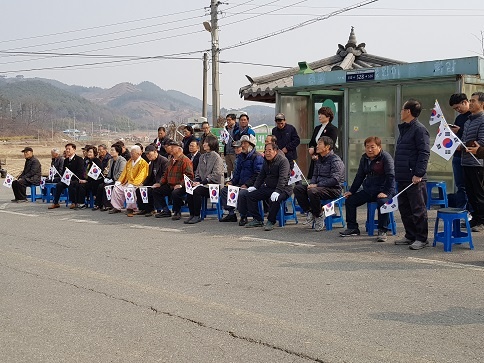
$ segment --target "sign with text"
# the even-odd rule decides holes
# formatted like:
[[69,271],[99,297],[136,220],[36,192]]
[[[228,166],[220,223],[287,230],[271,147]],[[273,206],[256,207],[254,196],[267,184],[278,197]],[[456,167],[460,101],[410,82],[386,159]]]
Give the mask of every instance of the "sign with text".
[[368,70],[364,70],[350,71],[346,72],[346,82],[355,82],[373,80],[375,79],[375,71],[374,69],[370,69]]

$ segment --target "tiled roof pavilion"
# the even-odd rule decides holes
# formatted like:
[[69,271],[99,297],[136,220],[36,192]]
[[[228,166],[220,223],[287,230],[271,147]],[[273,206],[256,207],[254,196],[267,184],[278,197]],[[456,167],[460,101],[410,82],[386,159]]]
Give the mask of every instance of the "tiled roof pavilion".
[[[352,26],[348,42],[345,46],[338,44],[338,48],[336,55],[312,62],[308,64],[309,68],[315,72],[328,72],[336,70],[357,70],[397,64],[404,64],[405,62],[368,54],[365,48],[366,44],[364,43],[357,44],[354,28]],[[245,100],[264,102],[271,103],[275,103],[275,90],[293,86],[293,76],[297,74],[301,71],[300,66],[282,71],[273,73],[263,76],[253,78],[247,75],[246,76],[251,84],[240,88],[239,93]]]

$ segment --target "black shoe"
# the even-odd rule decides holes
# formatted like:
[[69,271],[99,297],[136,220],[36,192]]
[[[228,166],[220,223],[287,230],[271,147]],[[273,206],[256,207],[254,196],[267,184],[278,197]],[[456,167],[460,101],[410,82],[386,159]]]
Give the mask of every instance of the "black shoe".
[[182,223],[186,224],[189,224],[189,221],[195,216],[191,215],[187,218],[189,219],[187,219]]
[[12,199],[11,202],[16,203],[17,203],[18,200],[16,199]]
[[84,204],[79,204],[77,207],[77,209],[86,209],[86,205]]
[[166,218],[171,217],[171,212],[169,211],[161,211],[161,212],[156,214],[155,217],[158,218]]
[[239,222],[239,226],[245,226],[248,222],[247,217],[241,217]]
[[28,202],[28,200],[26,199],[20,199],[16,201],[18,202],[16,203],[21,203]]
[[180,220],[181,218],[181,213],[179,212],[175,212],[173,216],[172,215],[172,220]]
[[237,216],[234,214],[229,214],[225,216],[219,221],[222,222],[237,222]]
[[360,234],[360,230],[358,229],[349,229],[349,228],[344,231],[340,232],[340,236],[342,237],[355,236],[359,236]]
[[201,222],[202,220],[200,216],[193,216],[188,222],[188,224],[195,224]]

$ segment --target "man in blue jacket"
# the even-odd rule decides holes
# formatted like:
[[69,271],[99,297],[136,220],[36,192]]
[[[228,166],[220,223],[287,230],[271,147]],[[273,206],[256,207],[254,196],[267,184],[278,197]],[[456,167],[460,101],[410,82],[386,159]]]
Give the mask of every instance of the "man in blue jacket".
[[278,113],[275,117],[276,126],[272,130],[272,135],[276,136],[277,140],[277,144],[280,150],[284,153],[286,157],[289,161],[291,170],[292,170],[294,166],[294,162],[297,158],[297,147],[300,143],[300,139],[297,132],[296,128],[286,122],[285,115],[282,113]]
[[[246,195],[248,192],[248,188],[253,186],[262,167],[264,160],[262,156],[256,151],[256,138],[252,135],[243,135],[240,141],[235,141],[241,143],[242,151],[237,157],[235,165],[236,165],[233,177],[227,184],[240,187],[237,208],[240,214],[239,226],[244,226],[247,222],[247,208]],[[235,208],[231,206],[227,206],[227,200],[228,188],[226,185],[221,191],[221,203],[224,209],[228,210],[229,214],[222,218],[220,222],[237,222],[237,217],[235,213]]]
[[395,177],[399,191],[404,190],[410,183],[414,184],[404,192],[398,196],[398,201],[399,209],[405,230],[405,237],[401,240],[394,241],[396,245],[408,245],[411,250],[418,250],[428,246],[428,219],[426,206],[427,196],[427,190],[426,186],[427,176],[427,168],[430,155],[430,143],[429,132],[418,120],[422,107],[419,101],[410,98],[404,105],[401,111],[401,122],[398,126],[400,132],[395,149]]
[[[395,176],[393,159],[389,153],[381,149],[381,138],[374,136],[370,136],[364,141],[365,153],[361,157],[357,173],[349,191],[344,194],[346,201],[346,217],[347,229],[339,234],[343,237],[360,235],[357,220],[357,207],[369,202],[376,202],[378,205],[378,233],[377,242],[385,242],[387,239],[387,229],[389,222],[389,213],[381,214],[380,207],[384,204],[395,194],[394,187]],[[359,191],[358,190],[363,184],[363,189]]]
[[294,194],[300,206],[307,215],[305,224],[312,224],[314,221],[314,227],[316,231],[322,231],[324,228],[324,216],[321,211],[321,200],[328,199],[334,199],[341,195],[341,184],[344,180],[345,167],[343,162],[338,155],[334,154],[333,147],[334,147],[333,140],[327,136],[323,136],[317,141],[316,150],[318,157],[314,165],[314,171],[309,185],[296,185],[294,189]]

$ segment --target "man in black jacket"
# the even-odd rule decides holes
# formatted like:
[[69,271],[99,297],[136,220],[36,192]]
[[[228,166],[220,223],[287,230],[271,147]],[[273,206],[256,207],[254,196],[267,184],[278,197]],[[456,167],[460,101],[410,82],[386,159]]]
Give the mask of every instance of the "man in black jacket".
[[[85,174],[84,161],[82,157],[76,155],[76,145],[72,143],[68,143],[65,147],[66,157],[64,160],[62,171],[60,171],[61,176],[65,171],[67,167],[75,176],[72,178],[70,183],[73,184],[78,183],[80,179],[85,179]],[[60,197],[64,191],[69,186],[64,183],[59,181],[56,185],[54,200],[52,205],[47,208],[50,209],[60,208],[59,201]]]
[[[357,207],[369,202],[376,202],[378,205],[378,233],[377,242],[385,242],[387,239],[386,233],[389,222],[389,213],[380,213],[380,207],[388,201],[395,193],[394,186],[395,177],[393,159],[390,154],[382,150],[381,145],[381,138],[374,136],[370,136],[364,141],[365,153],[361,157],[357,173],[349,191],[345,193],[346,221],[348,228],[339,234],[343,237],[356,235],[360,235],[357,220]],[[359,191],[359,187],[363,185],[363,189]]]
[[327,136],[323,136],[318,141],[316,147],[316,154],[318,158],[315,163],[313,175],[308,186],[300,184],[294,188],[294,194],[304,213],[307,213],[306,224],[312,225],[314,221],[314,227],[316,231],[322,231],[324,228],[324,214],[321,213],[321,200],[331,199],[335,199],[341,195],[342,188],[341,185],[344,181],[345,168],[343,162],[339,156],[334,154],[333,147],[334,147],[333,140]]
[[167,167],[168,159],[160,155],[157,150],[156,146],[152,145],[148,145],[145,150],[145,153],[149,161],[149,170],[148,175],[144,182],[143,181],[143,186],[149,186],[147,192],[148,202],[144,203],[142,198],[141,193],[139,188],[136,189],[137,203],[138,207],[138,211],[133,214],[142,215],[150,213],[154,210],[153,197],[153,188],[159,188],[161,179]]
[[284,153],[286,157],[289,161],[291,170],[292,170],[294,166],[294,162],[297,158],[297,147],[300,143],[300,139],[298,135],[297,131],[294,126],[286,123],[285,115],[282,113],[278,113],[275,117],[276,126],[272,130],[272,135],[276,136],[278,148]]
[[168,140],[169,139],[167,135],[166,136],[166,131],[165,127],[161,126],[157,129],[158,134],[158,138],[154,139],[153,143],[157,149],[158,153],[162,156],[166,158],[168,157],[168,153],[166,151],[164,147],[164,145]]
[[289,161],[282,154],[278,153],[279,149],[277,145],[268,143],[265,147],[265,160],[261,170],[253,186],[249,188],[246,195],[248,210],[249,214],[255,218],[245,226],[249,228],[254,227],[259,227],[263,226],[263,216],[259,214],[258,202],[262,200],[266,200],[270,198],[270,205],[268,217],[268,221],[264,229],[268,231],[273,229],[276,222],[276,219],[281,203],[289,197],[292,193],[292,186],[288,185],[290,173]]
[[395,245],[409,245],[410,249],[416,250],[424,248],[428,246],[428,219],[426,206],[427,196],[426,182],[427,180],[427,168],[430,155],[430,148],[429,131],[417,120],[422,108],[419,101],[410,98],[404,105],[401,111],[401,122],[398,126],[400,132],[395,149],[395,178],[398,184],[398,191],[405,189],[410,183],[414,184],[400,195],[399,194],[398,201],[399,209],[405,230],[405,235],[404,239],[395,241]]
[[24,168],[21,174],[12,183],[12,188],[15,198],[11,201],[19,203],[23,202],[27,202],[26,191],[26,186],[36,185],[40,185],[41,175],[41,165],[38,159],[33,156],[33,150],[31,147],[27,147],[22,150],[24,154],[25,160]]

